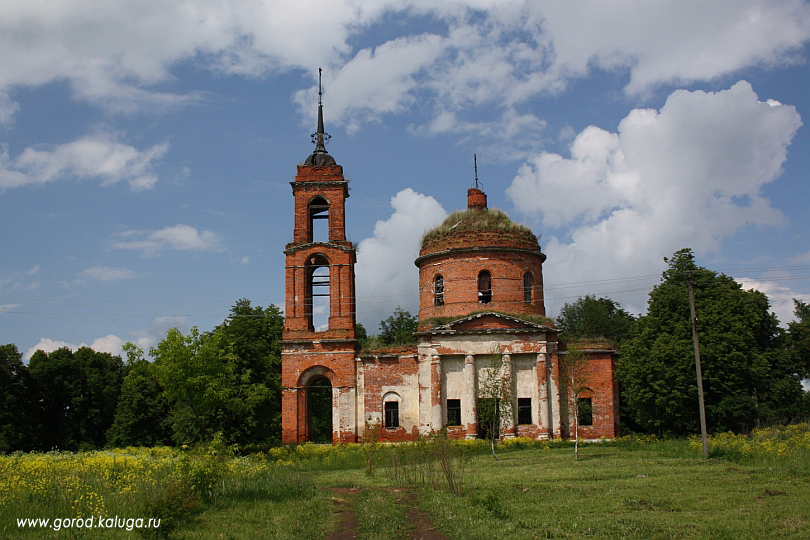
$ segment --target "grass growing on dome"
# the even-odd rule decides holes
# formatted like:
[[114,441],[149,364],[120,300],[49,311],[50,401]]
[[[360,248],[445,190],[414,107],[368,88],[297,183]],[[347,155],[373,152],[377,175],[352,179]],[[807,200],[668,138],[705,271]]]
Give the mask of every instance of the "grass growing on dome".
[[422,247],[427,242],[437,239],[447,234],[460,231],[493,230],[514,233],[523,240],[530,242],[536,242],[537,238],[528,227],[512,222],[507,214],[497,209],[469,209],[452,213],[437,227],[425,233],[422,239]]

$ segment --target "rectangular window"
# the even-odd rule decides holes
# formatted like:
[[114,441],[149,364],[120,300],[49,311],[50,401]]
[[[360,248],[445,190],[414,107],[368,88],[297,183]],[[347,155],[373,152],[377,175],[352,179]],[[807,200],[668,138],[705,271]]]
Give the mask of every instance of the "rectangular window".
[[532,417],[532,398],[518,398],[518,424],[533,424]]
[[461,417],[461,405],[459,399],[447,399],[447,426],[462,426]]
[[395,429],[399,427],[399,403],[395,401],[390,401],[384,403],[385,419],[385,429]]
[[580,398],[577,400],[578,416],[579,426],[593,426],[593,409],[592,398]]

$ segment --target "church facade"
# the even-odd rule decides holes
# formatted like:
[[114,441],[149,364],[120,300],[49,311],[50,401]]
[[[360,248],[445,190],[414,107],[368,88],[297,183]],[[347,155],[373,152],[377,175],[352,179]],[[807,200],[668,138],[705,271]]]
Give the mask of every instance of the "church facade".
[[[486,195],[478,188],[469,188],[467,211],[452,213],[442,225],[425,234],[416,264],[419,269],[419,327],[416,346],[362,351],[356,336],[355,299],[355,249],[344,233],[348,183],[341,168],[325,150],[322,108],[320,103],[316,151],[299,167],[292,188],[295,206],[293,241],[286,246],[286,307],[282,349],[282,443],[289,444],[309,441],[339,443],[362,442],[373,428],[380,440],[403,441],[444,429],[453,438],[477,438],[487,435],[491,425],[480,422],[482,408],[491,406],[492,384],[505,384],[510,405],[496,427],[498,437],[571,438],[576,419],[580,438],[616,437],[619,429],[618,389],[614,376],[617,352],[603,344],[578,345],[577,368],[572,369],[567,345],[559,340],[551,320],[545,317],[542,271],[546,258],[531,230],[511,222],[504,213],[487,208]],[[328,305],[328,323],[326,329],[315,326],[315,305]],[[326,220],[324,239],[315,235],[318,220]]]

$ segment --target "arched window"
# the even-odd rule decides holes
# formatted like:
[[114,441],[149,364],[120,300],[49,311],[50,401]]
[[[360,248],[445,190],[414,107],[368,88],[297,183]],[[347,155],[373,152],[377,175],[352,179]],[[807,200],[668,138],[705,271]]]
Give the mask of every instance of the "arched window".
[[309,221],[309,232],[311,233],[310,242],[329,242],[329,233],[328,229],[329,217],[329,204],[325,198],[321,196],[315,196],[309,203],[308,209]]
[[384,425],[385,429],[396,429],[400,427],[400,404],[401,398],[396,392],[388,392],[383,397],[384,419]]
[[492,283],[490,271],[482,270],[478,275],[478,299],[479,303],[486,304],[492,302]]
[[444,286],[443,277],[440,275],[435,275],[433,286],[434,290],[434,306],[444,306]]
[[523,279],[524,301],[526,303],[531,303],[533,298],[533,275],[529,272],[525,272]]
[[328,329],[328,320],[330,312],[330,264],[328,259],[320,254],[314,254],[307,259],[306,268],[307,283],[305,303],[305,311],[310,331],[323,331]]

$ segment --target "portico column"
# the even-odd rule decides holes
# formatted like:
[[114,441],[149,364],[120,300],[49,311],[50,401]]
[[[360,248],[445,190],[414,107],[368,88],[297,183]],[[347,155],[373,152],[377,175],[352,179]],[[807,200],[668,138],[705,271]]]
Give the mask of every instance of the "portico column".
[[465,389],[464,398],[462,401],[462,422],[466,429],[466,439],[477,439],[477,414],[476,391],[476,380],[475,357],[472,355],[465,355],[464,373]]
[[431,428],[435,431],[441,430],[444,425],[442,411],[442,374],[441,359],[439,355],[433,355],[431,359]]
[[[514,391],[510,391],[508,396],[511,401],[510,405],[508,408],[508,413],[503,420],[504,432],[504,438],[511,438],[515,436],[515,418],[514,418],[516,410],[514,395]],[[512,378],[513,369],[511,355],[509,354],[502,354],[502,375],[504,382],[510,390],[514,390]]]

